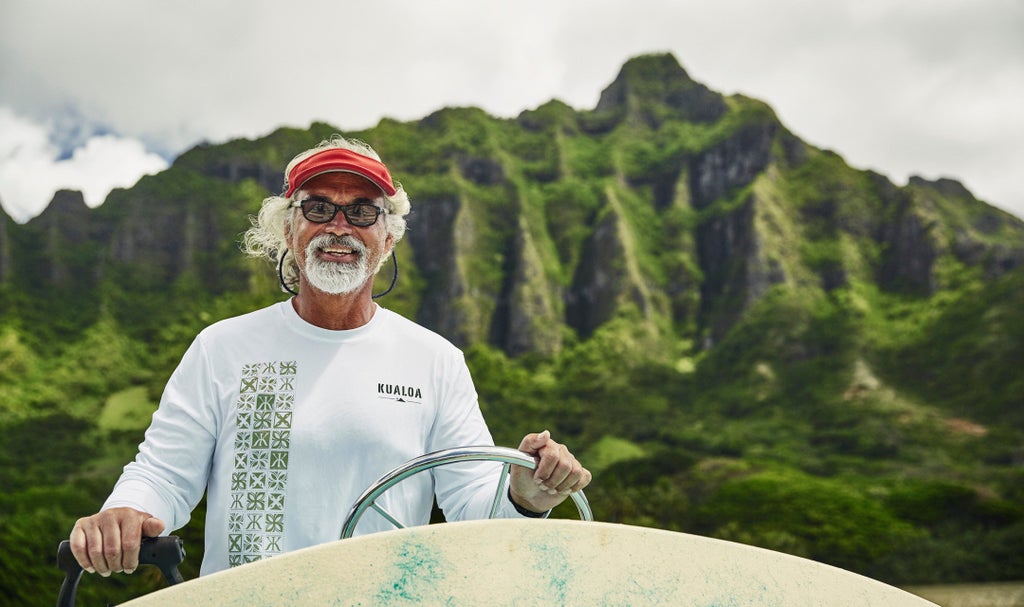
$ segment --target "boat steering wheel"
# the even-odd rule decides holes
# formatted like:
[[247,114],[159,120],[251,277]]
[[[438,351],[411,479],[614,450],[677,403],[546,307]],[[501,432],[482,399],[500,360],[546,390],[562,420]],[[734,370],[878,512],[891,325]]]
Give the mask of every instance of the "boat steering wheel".
[[[436,467],[455,463],[473,461],[496,461],[504,464],[488,519],[495,518],[501,501],[504,497],[505,481],[512,465],[519,465],[533,470],[536,464],[532,456],[515,449],[493,446],[474,446],[440,450],[417,457],[391,470],[367,488],[351,507],[342,527],[341,540],[352,537],[357,523],[368,509],[374,509],[397,529],[402,529],[406,526],[375,502],[379,497],[393,486],[414,475]],[[593,521],[593,516],[589,503],[582,490],[569,494],[577,508],[581,521]]]

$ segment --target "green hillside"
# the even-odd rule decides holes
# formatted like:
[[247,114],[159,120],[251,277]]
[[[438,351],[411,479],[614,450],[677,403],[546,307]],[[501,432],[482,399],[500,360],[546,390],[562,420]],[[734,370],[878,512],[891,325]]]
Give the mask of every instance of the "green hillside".
[[[809,146],[787,131],[765,103],[740,96],[724,97],[691,80],[673,56],[653,55],[629,60],[592,110],[580,111],[554,100],[512,119],[495,118],[476,108],[444,108],[416,122],[384,121],[365,132],[347,133],[376,147],[413,200],[409,234],[397,249],[401,275],[396,289],[378,302],[445,335],[466,352],[496,442],[514,447],[524,433],[548,428],[595,472],[588,494],[597,519],[709,535],[813,558],[896,584],[1020,579],[1024,566],[1024,244],[1024,222],[977,200],[957,182],[914,180],[900,188],[878,174],[852,169],[837,154]],[[77,193],[61,192],[47,211],[24,225],[0,222],[0,518],[0,604],[51,604],[61,583],[53,552],[78,518],[96,511],[138,444],[164,383],[195,334],[208,323],[283,299],[271,267],[242,259],[237,242],[263,197],[281,189],[282,169],[291,156],[341,129],[315,123],[308,129],[281,129],[262,138],[196,147],[179,157],[172,167],[88,210]],[[159,585],[156,573],[84,579],[78,603],[120,602]],[[186,527],[187,577],[196,575],[202,552],[202,515]],[[378,278],[378,292],[391,280],[389,264]]]

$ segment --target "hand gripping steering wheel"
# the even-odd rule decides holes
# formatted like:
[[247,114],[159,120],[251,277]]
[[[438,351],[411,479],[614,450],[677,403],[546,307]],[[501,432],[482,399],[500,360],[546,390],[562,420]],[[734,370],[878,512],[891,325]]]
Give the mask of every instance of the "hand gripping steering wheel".
[[[493,446],[474,446],[440,450],[417,457],[391,470],[366,489],[352,506],[344,522],[341,534],[341,539],[351,538],[359,519],[371,507],[399,530],[406,527],[375,501],[393,486],[414,475],[433,468],[454,463],[472,461],[496,461],[504,464],[488,518],[495,518],[501,500],[505,498],[505,482],[512,465],[519,465],[533,470],[536,464],[532,456],[515,449]],[[570,495],[577,508],[581,520],[592,521],[593,517],[589,503],[581,490]]]

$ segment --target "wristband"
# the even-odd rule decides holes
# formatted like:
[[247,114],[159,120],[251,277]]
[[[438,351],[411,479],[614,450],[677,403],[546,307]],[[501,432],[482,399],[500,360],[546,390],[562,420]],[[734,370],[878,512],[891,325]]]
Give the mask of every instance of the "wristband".
[[518,513],[529,518],[546,518],[551,511],[539,512],[535,512],[520,506],[512,497],[511,490],[510,487],[507,491],[508,498]]

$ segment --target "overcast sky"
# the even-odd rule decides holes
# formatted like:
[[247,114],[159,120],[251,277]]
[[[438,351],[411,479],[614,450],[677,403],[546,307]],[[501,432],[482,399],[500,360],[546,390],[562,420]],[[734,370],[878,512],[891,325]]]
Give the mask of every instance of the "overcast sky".
[[515,2],[302,0],[175,2],[149,0],[0,0],[0,200],[9,215],[22,222],[41,212],[57,188],[81,189],[91,207],[101,203],[111,188],[131,186],[142,174],[160,171],[177,154],[200,141],[220,142],[235,137],[260,137],[280,126],[304,127],[319,119],[346,131],[372,127],[383,117],[415,121],[444,106],[477,106],[496,116],[512,117],[556,97],[578,109],[592,109],[625,60],[644,53],[671,51],[693,78],[724,94],[741,93],[769,102],[786,126],[810,144],[838,151],[852,166],[877,170],[902,186],[909,175],[957,178],[981,199],[1024,218],[1024,0],[519,0]]

